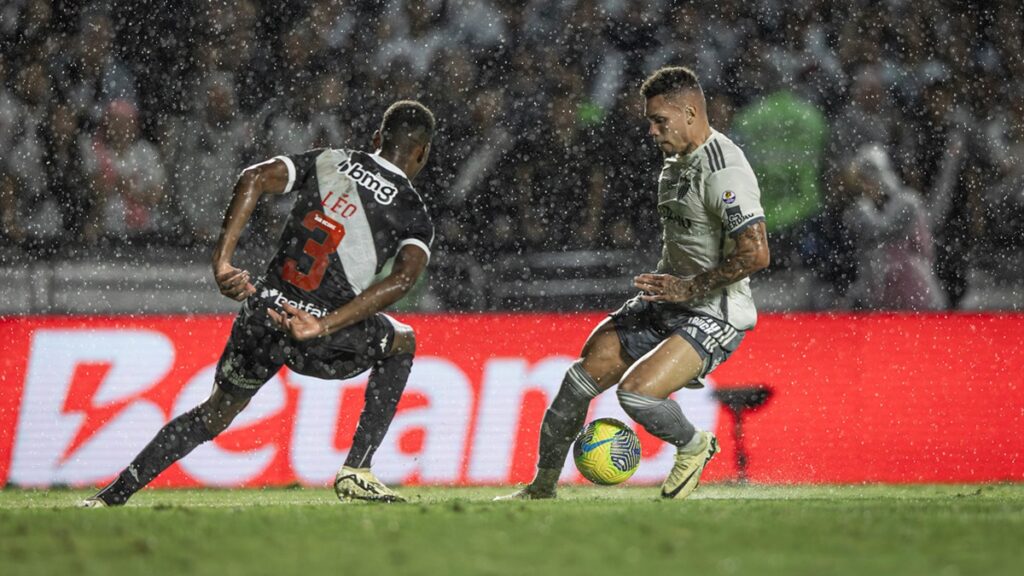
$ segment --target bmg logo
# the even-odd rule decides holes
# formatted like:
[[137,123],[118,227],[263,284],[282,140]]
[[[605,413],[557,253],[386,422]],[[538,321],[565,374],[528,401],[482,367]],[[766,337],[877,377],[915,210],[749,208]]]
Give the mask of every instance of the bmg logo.
[[379,204],[386,205],[390,205],[397,194],[397,188],[389,181],[371,172],[358,163],[346,160],[338,165],[338,172],[347,175],[358,184],[372,191],[375,199]]

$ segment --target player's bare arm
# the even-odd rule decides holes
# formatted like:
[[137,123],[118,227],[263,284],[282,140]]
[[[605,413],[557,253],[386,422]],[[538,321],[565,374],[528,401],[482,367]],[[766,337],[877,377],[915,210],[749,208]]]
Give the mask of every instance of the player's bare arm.
[[699,298],[740,280],[768,266],[770,258],[764,221],[752,224],[741,231],[735,238],[736,246],[732,253],[718,266],[691,279],[685,279],[667,274],[640,274],[634,280],[634,285],[646,293],[641,298],[648,301],[683,303]]
[[288,168],[282,160],[270,160],[247,168],[240,175],[235,185],[232,199],[225,215],[220,234],[212,256],[212,263],[215,279],[222,294],[239,302],[255,292],[255,288],[251,281],[249,272],[235,267],[231,263],[238,241],[260,198],[265,194],[280,194],[285,190],[288,180]]
[[427,267],[428,255],[423,249],[413,245],[406,245],[400,249],[390,274],[378,282],[371,285],[352,300],[322,318],[318,318],[287,304],[282,304],[286,314],[279,313],[272,309],[266,310],[277,327],[287,332],[296,340],[303,341],[328,335],[336,331],[355,324],[386,308],[399,300],[409,292]]

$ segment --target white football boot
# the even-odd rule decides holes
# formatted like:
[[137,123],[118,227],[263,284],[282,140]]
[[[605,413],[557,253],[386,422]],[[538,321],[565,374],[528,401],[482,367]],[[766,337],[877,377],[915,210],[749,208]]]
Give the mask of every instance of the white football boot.
[[677,452],[674,465],[668,476],[661,486],[661,496],[670,499],[683,499],[690,495],[696,488],[700,481],[701,474],[706,465],[719,451],[717,439],[711,432],[699,431],[700,441],[695,451],[685,453]]
[[493,501],[539,500],[546,499],[552,499],[556,498],[556,490],[553,488],[547,490],[535,487],[534,485],[530,484],[511,494],[495,497]]
[[110,506],[106,502],[101,499],[97,497],[91,497],[80,501],[77,505],[78,508],[105,508]]
[[346,502],[353,500],[359,500],[391,503],[396,502],[406,502],[406,499],[393,491],[381,482],[372,472],[369,468],[355,468],[342,466],[336,475],[334,486],[336,494],[341,501]]
[[492,501],[540,500],[556,498],[556,489],[559,476],[561,471],[553,469],[546,469],[542,468],[537,471],[536,476],[532,482],[519,490],[511,494],[495,497]]

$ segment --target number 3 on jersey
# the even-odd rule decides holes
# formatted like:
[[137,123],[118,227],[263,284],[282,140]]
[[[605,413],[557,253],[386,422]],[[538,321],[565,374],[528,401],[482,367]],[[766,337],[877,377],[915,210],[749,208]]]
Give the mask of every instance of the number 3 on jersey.
[[314,210],[307,213],[302,222],[303,226],[312,232],[318,230],[325,232],[327,237],[320,243],[311,238],[307,240],[302,251],[314,259],[307,273],[299,272],[297,260],[290,258],[285,261],[282,272],[282,278],[298,288],[307,291],[315,291],[321,283],[329,262],[330,255],[335,252],[345,235],[345,230],[343,225],[326,217],[322,212]]

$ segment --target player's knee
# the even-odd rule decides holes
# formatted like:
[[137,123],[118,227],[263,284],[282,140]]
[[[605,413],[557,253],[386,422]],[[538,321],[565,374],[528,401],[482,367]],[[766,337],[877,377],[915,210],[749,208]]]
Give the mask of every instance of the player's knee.
[[202,406],[202,419],[211,437],[215,437],[228,428],[238,414],[247,406],[249,399],[245,398],[238,398],[230,394],[220,391],[209,398]]
[[624,412],[631,418],[638,421],[642,419],[641,412],[660,400],[633,389],[624,389],[621,384],[616,393],[617,399]]
[[617,356],[605,350],[600,350],[589,353],[583,357],[583,369],[593,377],[600,376],[606,372],[612,367],[618,365]]
[[584,346],[582,357],[582,369],[604,389],[614,385],[621,378],[632,361],[625,356],[615,331],[605,331],[594,337]]
[[626,367],[622,362],[617,355],[606,351],[594,351],[582,357],[581,368],[602,390],[615,385],[622,376]]
[[620,405],[628,416],[635,419],[634,412],[634,403],[630,401],[630,396],[636,394],[636,392],[624,389],[621,383],[619,387],[616,391],[616,396]]
[[[618,392],[626,392],[634,394],[644,394],[644,392],[647,388],[646,384],[642,379],[633,377],[628,377],[619,383]],[[620,400],[621,402],[621,395]]]

